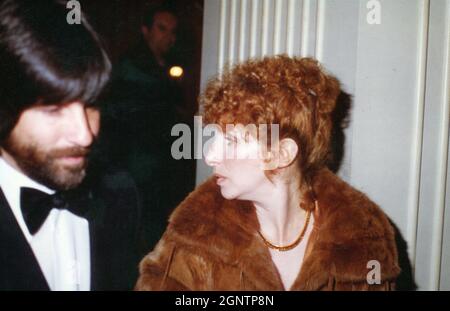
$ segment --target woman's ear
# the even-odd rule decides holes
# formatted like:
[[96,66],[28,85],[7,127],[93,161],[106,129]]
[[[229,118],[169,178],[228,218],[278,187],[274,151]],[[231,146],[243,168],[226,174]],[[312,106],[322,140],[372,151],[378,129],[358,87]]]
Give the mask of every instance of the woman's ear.
[[293,139],[289,138],[284,138],[278,143],[277,150],[271,150],[267,152],[263,158],[264,160],[264,170],[274,170],[279,168],[283,168],[289,166],[295,159],[297,155],[298,151],[298,145]]
[[283,138],[279,143],[278,167],[283,168],[288,166],[296,159],[298,152],[298,146],[296,142],[292,139],[290,138]]

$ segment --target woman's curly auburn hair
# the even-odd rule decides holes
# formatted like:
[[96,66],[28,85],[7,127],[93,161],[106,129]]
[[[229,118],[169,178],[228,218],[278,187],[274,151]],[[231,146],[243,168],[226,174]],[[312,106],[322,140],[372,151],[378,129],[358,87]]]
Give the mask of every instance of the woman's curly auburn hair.
[[323,71],[318,61],[310,58],[293,58],[282,55],[256,60],[249,60],[231,68],[227,68],[221,76],[209,82],[204,92],[200,98],[200,103],[204,108],[203,116],[206,123],[213,123],[225,128],[225,124],[279,124],[280,139],[289,137],[296,141],[299,146],[298,162],[301,175],[307,181],[312,178],[317,170],[325,166],[331,155],[330,146],[330,141],[332,129],[332,115],[340,89],[339,81]]

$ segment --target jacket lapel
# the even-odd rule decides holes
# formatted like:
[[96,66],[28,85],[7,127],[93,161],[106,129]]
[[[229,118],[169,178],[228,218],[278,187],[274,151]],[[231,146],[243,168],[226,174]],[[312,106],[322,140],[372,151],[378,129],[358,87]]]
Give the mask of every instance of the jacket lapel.
[[87,220],[89,225],[90,261],[90,271],[91,276],[90,285],[91,290],[99,290],[101,287],[102,289],[99,269],[99,262],[102,262],[101,258],[98,257],[103,253],[99,251],[98,234],[97,234],[99,226],[101,219],[100,215],[102,210],[99,206],[98,202],[93,199],[92,192],[88,190],[88,195],[79,196],[83,198],[83,200],[77,204],[87,205],[87,211],[84,216]]
[[22,231],[1,189],[0,190],[0,290],[50,290],[40,267],[35,256]]
[[[132,247],[132,241],[126,240],[126,219],[124,219],[124,214],[120,214],[120,210],[114,206],[102,196],[91,192],[87,203],[89,207],[86,217],[89,223],[91,264],[91,291],[116,290],[124,290],[132,288],[126,286],[124,282],[124,278],[130,277],[127,265],[128,263],[127,259],[130,251],[127,247]],[[125,230],[119,229],[122,224]],[[137,276],[132,279],[135,282]]]

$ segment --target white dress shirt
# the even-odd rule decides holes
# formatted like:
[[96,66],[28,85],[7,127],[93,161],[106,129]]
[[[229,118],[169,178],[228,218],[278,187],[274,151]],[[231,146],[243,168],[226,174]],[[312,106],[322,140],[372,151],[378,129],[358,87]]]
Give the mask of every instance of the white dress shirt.
[[49,194],[56,192],[34,181],[11,166],[0,156],[0,186],[24,235],[32,249],[48,284],[51,290],[64,291],[72,291],[79,290],[86,291],[90,290],[90,250],[89,225],[87,220],[66,210],[52,209],[42,226],[35,235],[31,235],[23,218],[20,203],[20,187],[26,187],[33,188]]

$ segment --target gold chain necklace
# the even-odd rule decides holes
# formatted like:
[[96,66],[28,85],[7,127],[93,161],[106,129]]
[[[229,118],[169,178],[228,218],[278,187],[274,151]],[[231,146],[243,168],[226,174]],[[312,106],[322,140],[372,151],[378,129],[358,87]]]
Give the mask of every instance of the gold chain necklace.
[[310,220],[311,212],[312,211],[307,211],[307,214],[305,223],[303,228],[300,234],[296,240],[291,244],[284,246],[279,246],[275,245],[270,242],[264,237],[260,231],[258,231],[258,233],[267,247],[280,251],[288,251],[296,247],[302,240],[305,234]]

